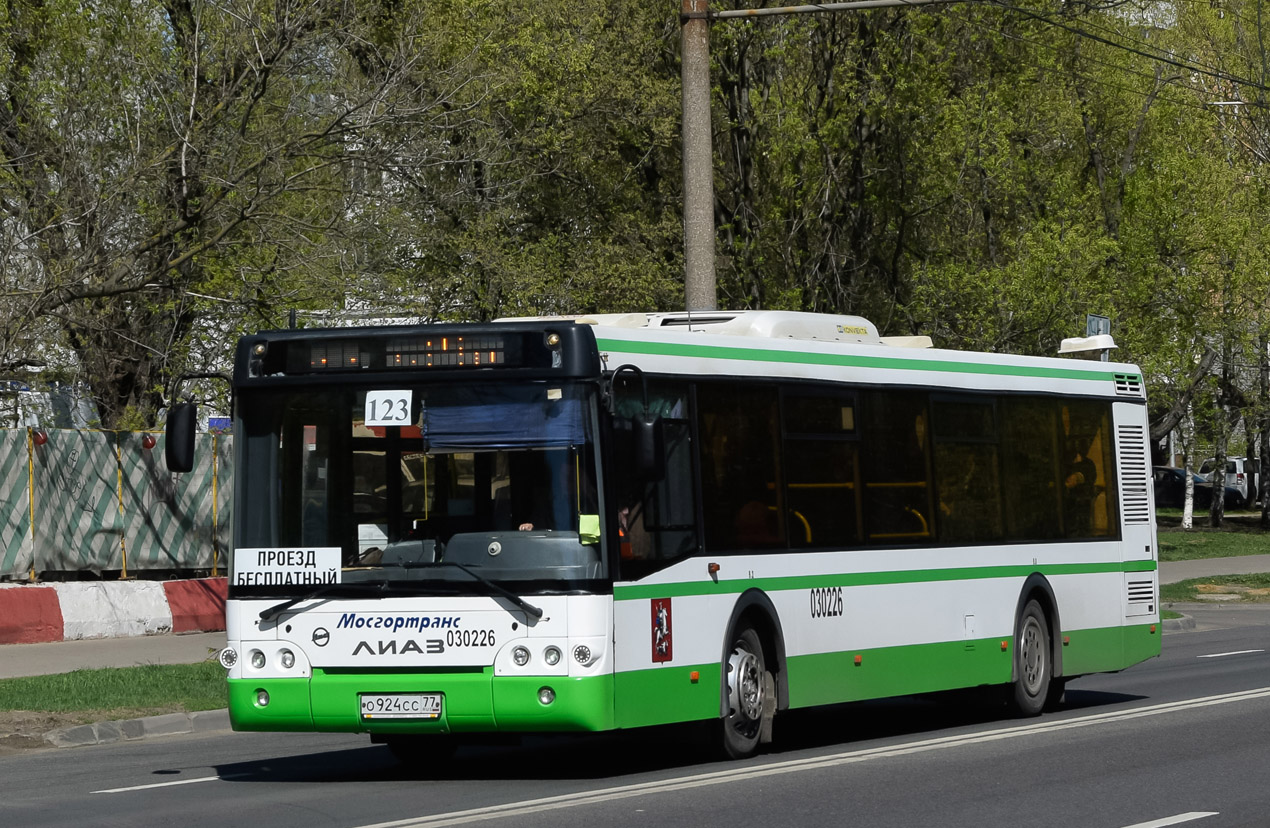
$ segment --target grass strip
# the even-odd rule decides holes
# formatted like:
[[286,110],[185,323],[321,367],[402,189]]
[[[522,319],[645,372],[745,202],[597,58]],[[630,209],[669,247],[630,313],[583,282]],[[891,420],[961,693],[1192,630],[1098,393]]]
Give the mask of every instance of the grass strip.
[[173,712],[192,712],[227,707],[227,688],[224,668],[214,661],[195,664],[171,665],[148,665],[135,667],[83,670],[51,675],[0,679],[0,711],[27,711],[57,713],[84,713],[87,721],[131,718]]
[[1217,591],[1239,596],[1236,600],[1226,603],[1253,603],[1270,601],[1270,573],[1256,574],[1212,576],[1186,580],[1177,583],[1161,585],[1161,603],[1186,602],[1194,602],[1198,600],[1203,586],[1210,586],[1210,590],[1204,590],[1203,594],[1210,595]]
[[1161,561],[1180,561],[1265,554],[1270,554],[1270,538],[1259,532],[1228,531],[1199,528],[1188,530],[1159,528],[1158,533],[1160,551],[1159,556]]

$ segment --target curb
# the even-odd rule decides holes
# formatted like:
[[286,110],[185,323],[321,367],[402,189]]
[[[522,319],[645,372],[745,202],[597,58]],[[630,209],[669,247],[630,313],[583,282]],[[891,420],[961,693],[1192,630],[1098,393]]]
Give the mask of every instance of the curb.
[[1163,632],[1177,632],[1181,631],[1192,630],[1196,628],[1196,622],[1194,618],[1183,614],[1181,618],[1175,619],[1162,619],[1161,626]]
[[73,582],[33,585],[0,583],[0,644],[41,643],[68,640],[140,636],[171,633],[223,631],[227,579],[223,577],[172,581],[131,581]]
[[79,747],[125,741],[135,741],[162,736],[227,731],[231,729],[228,710],[221,709],[188,713],[177,713],[127,720],[101,722],[64,728],[48,732],[43,735],[43,742],[49,746],[59,748]]

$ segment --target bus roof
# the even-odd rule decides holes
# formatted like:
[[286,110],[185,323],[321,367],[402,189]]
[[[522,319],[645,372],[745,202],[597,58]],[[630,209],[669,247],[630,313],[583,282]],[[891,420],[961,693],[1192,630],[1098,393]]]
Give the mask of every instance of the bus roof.
[[[620,328],[687,332],[778,339],[812,340],[864,344],[878,344],[900,347],[930,348],[932,344],[928,336],[882,337],[873,323],[860,316],[772,310],[741,310],[743,311],[664,312],[583,315],[568,317],[578,323]],[[523,318],[497,321],[528,321]],[[559,317],[538,317],[539,321]]]
[[862,317],[785,311],[750,311],[604,314],[563,317],[578,324],[593,326],[607,371],[632,358],[646,370],[676,373],[733,374],[747,361],[773,376],[886,384],[911,382],[934,387],[977,389],[989,387],[1034,392],[1070,393],[1144,399],[1141,370],[1130,364],[1073,359],[934,349],[928,337],[881,337],[874,324]]

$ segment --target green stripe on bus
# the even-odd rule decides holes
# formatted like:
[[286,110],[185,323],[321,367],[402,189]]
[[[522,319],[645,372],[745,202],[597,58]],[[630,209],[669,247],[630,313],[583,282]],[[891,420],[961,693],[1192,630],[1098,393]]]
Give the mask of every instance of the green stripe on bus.
[[[1000,685],[1011,681],[1014,642],[988,638],[820,654],[789,658],[787,665],[791,708],[940,691],[980,685]],[[1062,632],[1069,642],[1063,647],[1063,674],[1068,677],[1095,672],[1118,670],[1160,654],[1159,626],[1147,624]]]
[[[996,637],[791,656],[786,662],[790,709],[988,685],[1004,685],[1011,680],[1014,643]],[[719,663],[673,665],[618,673],[615,677],[617,694],[616,714],[618,727],[635,727],[714,718],[719,714],[721,673]],[[1063,671],[1065,676],[1121,669],[1161,654],[1158,623],[1062,632],[1069,642],[1063,647]],[[694,671],[700,677],[695,682],[690,679]]]
[[[752,588],[775,591],[844,586],[852,587],[1002,578],[1025,578],[1035,573],[1050,576],[1116,573],[1149,572],[1156,570],[1155,561],[973,567],[901,571],[860,572],[778,577],[705,580],[690,583],[644,584],[614,587],[615,601],[737,593]],[[720,570],[726,572],[727,564],[724,558]]]
[[[228,679],[230,717],[235,731],[301,731],[429,734],[502,731],[517,732],[576,732],[608,730],[614,728],[614,677],[610,674],[581,678],[562,676],[494,676],[492,666],[478,672],[329,672],[314,668],[312,678]],[[415,693],[419,692],[442,693],[443,698],[440,718],[431,720],[419,719],[366,720],[361,717],[359,697],[361,693]],[[554,701],[544,705],[538,695],[545,686],[554,691]],[[259,704],[259,691],[268,692],[268,705]]]
[[898,357],[874,357],[855,354],[835,354],[704,345],[638,341],[598,338],[598,349],[634,354],[830,366],[994,375],[1017,376],[1104,382],[1115,382],[1117,378],[1131,382],[1141,382],[1141,375],[1103,371],[977,363],[953,361],[948,362]]
[[720,712],[722,671],[719,663],[692,665],[667,664],[658,668],[619,672],[615,676],[615,719],[617,728],[629,728],[717,718]]

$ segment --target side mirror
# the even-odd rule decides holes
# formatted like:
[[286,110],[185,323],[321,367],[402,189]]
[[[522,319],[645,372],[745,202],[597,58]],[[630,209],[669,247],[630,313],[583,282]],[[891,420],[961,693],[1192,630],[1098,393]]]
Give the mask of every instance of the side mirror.
[[662,417],[652,417],[646,414],[632,418],[633,467],[639,478],[648,482],[662,480],[665,475],[665,450],[664,423]]
[[193,403],[179,403],[170,407],[165,430],[165,459],[169,471],[173,473],[188,473],[193,469],[197,415],[197,406]]

